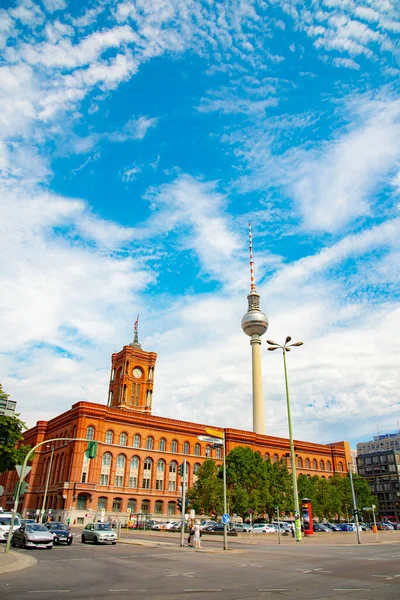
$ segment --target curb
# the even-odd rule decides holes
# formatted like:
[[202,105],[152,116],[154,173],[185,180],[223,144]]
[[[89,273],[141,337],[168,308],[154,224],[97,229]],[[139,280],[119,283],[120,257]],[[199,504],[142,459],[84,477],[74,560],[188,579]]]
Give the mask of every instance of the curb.
[[164,546],[168,547],[175,546],[177,545],[171,542],[164,542],[141,540],[126,540],[120,539],[119,541],[118,539],[118,544],[123,544],[141,546],[146,546],[151,548],[155,547]]
[[[29,555],[11,551],[8,555],[0,554],[0,574],[2,574],[25,569],[35,566],[37,563],[37,559]],[[4,556],[12,558],[12,560],[7,560],[8,564],[3,564],[5,562]]]

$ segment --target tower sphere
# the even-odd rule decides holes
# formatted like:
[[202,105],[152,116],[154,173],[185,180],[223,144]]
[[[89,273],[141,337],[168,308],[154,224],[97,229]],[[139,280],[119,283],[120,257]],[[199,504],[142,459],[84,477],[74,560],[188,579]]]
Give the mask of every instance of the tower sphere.
[[243,317],[241,323],[242,330],[249,336],[256,334],[262,336],[267,330],[269,325],[267,316],[259,310],[248,310]]

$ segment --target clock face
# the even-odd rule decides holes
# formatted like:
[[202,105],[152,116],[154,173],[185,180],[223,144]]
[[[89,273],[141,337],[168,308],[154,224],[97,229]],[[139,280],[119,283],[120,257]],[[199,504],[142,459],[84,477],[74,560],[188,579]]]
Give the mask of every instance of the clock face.
[[140,378],[142,375],[142,371],[139,367],[135,367],[133,370],[133,376],[136,378]]

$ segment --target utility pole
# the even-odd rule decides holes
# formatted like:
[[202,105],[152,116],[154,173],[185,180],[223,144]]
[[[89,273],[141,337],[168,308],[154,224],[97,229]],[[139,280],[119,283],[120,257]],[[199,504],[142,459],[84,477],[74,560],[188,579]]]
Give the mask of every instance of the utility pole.
[[43,523],[43,517],[45,512],[45,508],[47,499],[48,490],[50,479],[52,467],[54,456],[54,451],[55,449],[53,445],[51,448],[51,456],[48,468],[45,489],[40,517],[40,522]]
[[358,544],[361,544],[360,530],[358,516],[358,512],[355,493],[353,481],[352,468],[352,463],[348,463],[348,467],[349,471],[351,487],[353,504],[353,509],[355,518],[357,533],[357,538]]
[[182,483],[182,511],[181,520],[182,518],[181,527],[181,538],[180,547],[184,547],[185,523],[186,500],[186,458],[184,458],[183,466]]

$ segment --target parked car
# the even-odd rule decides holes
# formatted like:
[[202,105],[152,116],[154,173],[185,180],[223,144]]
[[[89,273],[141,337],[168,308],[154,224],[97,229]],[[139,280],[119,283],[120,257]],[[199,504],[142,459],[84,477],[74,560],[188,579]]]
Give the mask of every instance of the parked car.
[[[0,541],[6,541],[8,537],[8,533],[11,525],[12,516],[12,512],[0,512]],[[21,527],[21,521],[19,516],[16,516],[14,522],[13,531],[15,531]]]
[[254,533],[276,533],[276,529],[270,524],[265,523],[263,524],[255,524],[252,529],[253,534]]
[[324,523],[325,526],[332,531],[335,532],[341,531],[340,526],[336,524],[332,523]]
[[46,526],[40,523],[30,523],[32,524],[23,525],[18,529],[14,531],[11,542],[12,547],[19,546],[23,548],[41,548],[52,549],[53,545],[53,534],[48,530]]
[[276,527],[276,530],[280,529],[281,532],[291,532],[291,524],[287,522],[283,521],[279,521],[279,524],[276,520],[275,522],[272,522],[272,526]]
[[117,542],[117,534],[113,530],[110,523],[89,523],[82,532],[81,539],[82,543],[86,543],[88,541],[93,541],[94,544],[111,542],[114,546]]
[[232,526],[230,531],[232,532],[241,533],[249,533],[252,529],[252,528],[249,524],[245,523],[234,523]]
[[361,522],[360,521],[359,526],[362,531],[370,531],[371,529],[371,528],[368,524]]
[[222,523],[216,523],[213,525],[211,525],[202,530],[204,532],[214,532],[212,531],[219,532],[223,532],[224,530],[224,524]]
[[313,522],[313,530],[316,532],[330,532],[330,530],[325,524]]
[[353,532],[356,531],[356,527],[354,524],[350,523],[341,523],[340,526],[341,531],[349,531]]
[[205,520],[200,523],[200,530],[202,531],[204,530],[208,527],[215,525],[217,522],[214,520]]
[[67,545],[71,545],[73,540],[73,536],[71,532],[68,528],[64,523],[58,522],[53,521],[46,524],[45,525],[53,535],[54,544],[66,543]]

